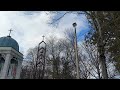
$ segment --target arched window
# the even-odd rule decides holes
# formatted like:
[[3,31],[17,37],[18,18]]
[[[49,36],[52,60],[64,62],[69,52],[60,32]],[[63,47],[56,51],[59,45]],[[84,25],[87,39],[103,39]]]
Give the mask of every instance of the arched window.
[[17,66],[18,64],[17,59],[16,61],[13,57],[13,60],[12,58],[9,66],[8,75],[9,80],[10,79],[14,79],[16,75]]
[[0,55],[0,75],[1,77],[1,72],[3,68],[5,62],[4,58]]

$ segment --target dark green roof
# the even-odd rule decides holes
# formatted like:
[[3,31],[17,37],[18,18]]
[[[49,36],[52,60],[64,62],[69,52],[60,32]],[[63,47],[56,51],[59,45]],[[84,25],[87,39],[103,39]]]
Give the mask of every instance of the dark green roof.
[[12,38],[10,37],[12,36],[9,36],[5,37],[1,37],[0,40],[0,47],[11,47],[15,49],[17,51],[19,51],[19,46],[17,42],[17,41]]

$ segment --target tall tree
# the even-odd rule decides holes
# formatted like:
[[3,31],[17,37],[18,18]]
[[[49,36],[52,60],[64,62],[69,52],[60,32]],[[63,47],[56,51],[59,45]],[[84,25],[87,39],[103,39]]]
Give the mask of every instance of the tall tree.
[[[120,14],[119,12],[111,11],[95,11],[93,12],[90,13],[92,18],[93,18],[92,21],[92,23],[90,19],[89,19],[91,23],[92,26],[93,24],[93,27],[88,37],[89,37],[91,41],[89,42],[96,44],[97,44],[99,53],[100,54],[99,56],[101,57],[99,57],[101,64],[102,71],[103,75],[103,78],[108,78],[107,71],[107,66],[105,65],[106,61],[106,58],[108,58],[107,56],[109,53],[111,58],[113,58],[109,60],[116,61],[117,63],[115,64],[119,66],[116,67],[120,66],[118,65],[119,63],[119,59],[114,57],[118,56],[119,58],[119,55],[115,52],[119,52],[119,44],[117,43],[119,40],[119,18],[120,20],[119,16]],[[92,35],[92,36],[90,35],[91,33]]]

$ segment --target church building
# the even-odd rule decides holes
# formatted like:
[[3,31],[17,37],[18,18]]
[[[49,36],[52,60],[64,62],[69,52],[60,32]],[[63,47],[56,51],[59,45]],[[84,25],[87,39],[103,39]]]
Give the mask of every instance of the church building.
[[15,39],[13,39],[9,34],[8,36],[2,37],[0,37],[0,79],[19,79],[20,77],[21,68],[23,59],[23,54],[19,52],[19,45]]

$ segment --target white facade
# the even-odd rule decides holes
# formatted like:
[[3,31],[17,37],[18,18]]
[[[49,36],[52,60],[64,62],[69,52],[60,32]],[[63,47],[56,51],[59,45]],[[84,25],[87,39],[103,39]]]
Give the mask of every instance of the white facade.
[[22,54],[11,47],[0,47],[0,58],[2,58],[2,64],[0,63],[1,64],[0,71],[0,79],[19,79],[20,77],[21,68],[23,59],[23,54]]

